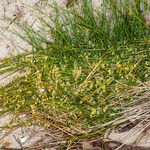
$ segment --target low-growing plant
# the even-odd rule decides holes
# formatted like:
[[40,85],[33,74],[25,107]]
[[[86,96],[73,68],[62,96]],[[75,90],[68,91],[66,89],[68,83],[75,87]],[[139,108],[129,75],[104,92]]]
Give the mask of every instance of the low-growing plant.
[[[18,35],[32,46],[32,51],[26,51],[22,54],[1,60],[0,70],[0,74],[7,72],[22,72],[26,74],[15,79],[10,83],[0,88],[0,100],[1,114],[8,112],[14,113],[17,115],[26,114],[31,124],[35,123],[47,126],[53,126],[73,136],[78,135],[92,135],[98,133],[103,133],[112,124],[105,128],[93,128],[93,126],[101,125],[120,117],[122,110],[124,110],[132,100],[132,95],[127,91],[149,80],[149,27],[146,23],[144,13],[140,10],[140,5],[143,1],[139,1],[131,7],[130,0],[124,4],[120,2],[119,4],[111,0],[103,1],[103,5],[100,10],[93,8],[91,0],[84,0],[79,2],[79,5],[68,8],[60,9],[58,5],[47,4],[47,6],[55,12],[55,16],[51,16],[37,8],[34,9],[43,16],[37,18],[43,26],[43,32],[41,34],[25,23],[16,23],[16,25],[22,29],[23,34],[15,32],[14,34]],[[51,39],[46,38],[45,34],[50,36]]]

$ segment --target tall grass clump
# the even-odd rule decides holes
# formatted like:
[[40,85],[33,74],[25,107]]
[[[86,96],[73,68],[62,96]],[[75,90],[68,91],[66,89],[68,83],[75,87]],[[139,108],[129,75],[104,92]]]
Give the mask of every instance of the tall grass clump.
[[[79,4],[68,8],[60,8],[56,3],[52,4],[48,3],[47,6],[53,11],[55,15],[51,16],[37,8],[34,8],[40,15],[36,16],[42,26],[42,33],[36,31],[29,25],[24,22],[15,24],[22,29],[22,34],[15,32],[13,33],[29,43],[33,47],[31,51],[26,50],[23,54],[19,54],[15,56],[8,57],[1,60],[1,74],[8,72],[20,72],[25,74],[16,78],[10,83],[0,88],[0,101],[1,115],[7,112],[12,113],[18,116],[25,113],[27,117],[24,123],[31,124],[39,124],[47,127],[52,126],[58,128],[72,137],[99,134],[103,134],[106,129],[112,127],[113,123],[108,126],[102,126],[107,123],[121,117],[121,113],[128,105],[132,103],[133,95],[128,91],[136,87],[145,85],[144,83],[149,81],[149,60],[150,44],[149,27],[146,23],[145,14],[139,6],[144,4],[145,12],[149,5],[144,1],[140,0],[134,3],[130,1],[116,3],[114,0],[105,0],[100,9],[93,7],[91,0],[81,0]],[[37,17],[41,15],[42,17]]]

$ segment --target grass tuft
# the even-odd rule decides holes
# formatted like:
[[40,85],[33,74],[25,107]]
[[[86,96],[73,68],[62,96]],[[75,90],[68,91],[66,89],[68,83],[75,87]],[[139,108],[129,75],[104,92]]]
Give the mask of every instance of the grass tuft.
[[[79,2],[79,5],[74,5],[68,8],[60,9],[58,5],[47,4],[48,8],[54,10],[55,16],[50,16],[37,8],[33,8],[44,17],[37,17],[43,28],[43,33],[39,33],[30,26],[24,23],[16,23],[17,26],[22,29],[23,34],[13,32],[29,43],[32,47],[32,51],[27,51],[22,54],[1,60],[0,69],[0,74],[19,71],[26,74],[15,79],[10,83],[0,88],[0,114],[2,115],[7,112],[13,113],[17,116],[21,114],[26,114],[29,118],[30,124],[35,123],[47,127],[51,126],[59,129],[69,135],[71,139],[78,139],[97,134],[103,134],[106,129],[115,126],[115,123],[108,123],[122,116],[121,112],[126,109],[133,100],[133,94],[128,91],[142,85],[149,80],[149,60],[150,44],[149,27],[146,23],[145,13],[140,10],[140,4],[144,1],[140,0],[133,4],[129,1],[117,3],[111,0],[104,0],[100,10],[93,7],[91,0],[84,0]],[[52,38],[50,40],[44,35],[48,35]],[[148,6],[145,1],[144,4]]]

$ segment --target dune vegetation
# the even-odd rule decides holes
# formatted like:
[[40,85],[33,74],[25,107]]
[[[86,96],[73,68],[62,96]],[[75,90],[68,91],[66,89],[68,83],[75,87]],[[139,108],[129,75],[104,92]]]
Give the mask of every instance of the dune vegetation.
[[[22,54],[17,55],[1,59],[0,69],[0,75],[7,72],[11,74],[18,72],[25,74],[15,78],[11,83],[0,87],[0,115],[7,113],[15,114],[14,121],[18,120],[20,115],[25,114],[26,118],[20,123],[4,127],[9,128],[18,126],[35,125],[41,125],[45,127],[53,127],[67,134],[67,141],[76,141],[86,137],[97,135],[103,136],[106,130],[115,126],[119,123],[125,123],[124,112],[129,107],[139,104],[145,103],[149,103],[149,99],[147,98],[135,103],[135,95],[141,96],[143,92],[149,90],[148,84],[150,76],[150,41],[149,26],[146,22],[145,13],[149,8],[145,1],[139,0],[133,4],[131,1],[116,3],[112,0],[104,0],[101,9],[97,9],[92,6],[91,0],[81,0],[78,5],[75,4],[61,10],[57,4],[54,5],[48,4],[49,8],[53,10],[56,15],[52,16],[48,16],[45,12],[37,8],[33,8],[45,17],[37,17],[43,28],[43,33],[37,32],[29,25],[23,22],[16,22],[16,26],[22,29],[23,33],[13,32],[32,46],[32,50],[27,50]],[[141,2],[144,7],[144,11],[141,10]],[[45,35],[50,35],[50,39]]]

